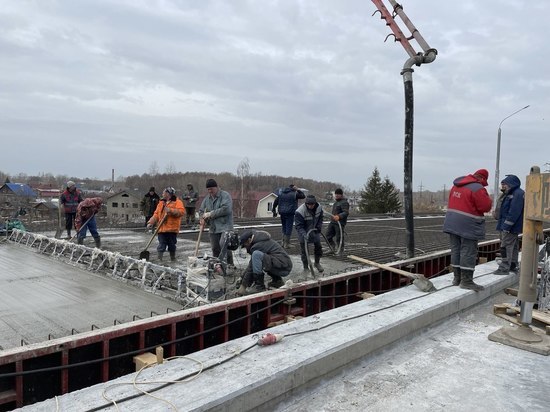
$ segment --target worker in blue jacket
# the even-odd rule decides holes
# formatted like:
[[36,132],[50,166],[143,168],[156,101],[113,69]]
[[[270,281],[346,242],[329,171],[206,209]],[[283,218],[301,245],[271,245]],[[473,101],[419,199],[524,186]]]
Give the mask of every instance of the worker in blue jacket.
[[500,182],[505,195],[501,205],[496,229],[501,232],[501,247],[506,251],[495,274],[502,275],[507,275],[511,272],[518,272],[518,263],[519,235],[522,231],[523,227],[523,219],[525,192],[520,187],[521,182],[517,176],[513,175],[508,175]]

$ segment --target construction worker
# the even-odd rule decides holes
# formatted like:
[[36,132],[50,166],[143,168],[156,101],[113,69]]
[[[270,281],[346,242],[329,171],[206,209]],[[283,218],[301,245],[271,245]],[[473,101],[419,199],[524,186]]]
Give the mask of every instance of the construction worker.
[[[332,208],[331,220],[327,228],[326,237],[328,242],[334,251],[335,251],[341,256],[343,255],[344,245],[344,231],[349,213],[349,204],[347,200],[343,195],[343,191],[341,188],[337,188],[334,192],[334,197],[335,201]],[[336,243],[334,242],[334,238],[336,239]]]
[[486,169],[479,169],[473,174],[456,178],[450,191],[448,205],[443,228],[443,232],[450,234],[451,254],[451,264],[454,274],[452,285],[476,291],[484,290],[484,286],[474,283],[473,278],[477,257],[478,241],[485,238],[485,219],[484,214],[491,210],[492,202],[490,197],[485,188],[489,174]]
[[266,290],[264,280],[264,273],[267,273],[272,279],[268,284],[268,288],[278,288],[284,285],[283,278],[289,275],[292,269],[292,262],[288,253],[284,250],[280,244],[271,239],[271,235],[268,232],[256,230],[245,230],[241,235],[239,241],[240,246],[245,247],[247,251],[251,256],[248,266],[241,279],[241,285],[237,292],[240,295],[256,293],[261,292]]
[[68,181],[66,187],[64,191],[61,195],[59,201],[64,208],[66,223],[67,239],[71,239],[71,230],[75,224],[75,220],[77,211],[78,204],[83,200],[80,190],[78,190],[74,181]]
[[192,184],[188,182],[187,187],[187,192],[182,198],[184,202],[186,213],[186,227],[195,226],[195,213],[197,200],[199,195],[197,191],[195,191]]
[[519,242],[518,237],[523,228],[523,220],[525,192],[520,187],[520,179],[514,175],[507,175],[501,183],[505,196],[500,207],[499,212],[498,221],[496,229],[501,232],[501,249],[504,248],[505,252],[499,265],[498,269],[494,273],[498,275],[507,275],[511,272],[518,272],[518,254]]
[[290,248],[290,240],[295,217],[295,213],[298,207],[298,199],[305,199],[305,194],[297,188],[294,184],[290,184],[287,188],[282,189],[279,193],[273,204],[273,217],[277,217],[277,207],[281,220],[283,239],[283,248]]
[[158,255],[158,259],[162,261],[164,252],[168,249],[170,256],[170,261],[176,261],[176,251],[177,237],[185,211],[182,201],[176,197],[176,190],[172,187],[166,187],[162,194],[162,198],[147,225],[147,229],[152,229],[156,225],[161,225],[158,229],[158,244],[157,249]]
[[322,229],[323,213],[322,207],[317,202],[315,196],[309,195],[305,198],[305,203],[300,206],[296,211],[295,216],[295,225],[299,240],[301,249],[301,258],[303,265],[304,272],[307,272],[309,268],[309,257],[307,249],[308,243],[314,243],[314,256],[315,260],[314,267],[321,273],[325,271],[320,262],[322,255],[322,248],[320,238],[320,234]]
[[87,198],[78,204],[75,220],[75,227],[77,231],[77,243],[82,245],[88,230],[89,230],[95,242],[96,248],[101,248],[100,236],[97,230],[97,225],[95,215],[100,211],[103,200],[100,196],[93,198]]
[[145,226],[153,215],[157,207],[160,200],[160,196],[156,192],[154,187],[150,187],[149,191],[144,196],[140,203],[140,208],[145,218]]
[[[213,257],[219,257],[221,250],[222,233],[233,230],[233,221],[232,202],[231,195],[227,192],[219,189],[217,182],[213,179],[208,179],[206,183],[208,194],[203,200],[199,210],[200,221],[199,222],[202,227],[209,226],[209,231],[210,241]],[[227,264],[233,266],[233,257],[232,253],[229,249],[227,252]]]

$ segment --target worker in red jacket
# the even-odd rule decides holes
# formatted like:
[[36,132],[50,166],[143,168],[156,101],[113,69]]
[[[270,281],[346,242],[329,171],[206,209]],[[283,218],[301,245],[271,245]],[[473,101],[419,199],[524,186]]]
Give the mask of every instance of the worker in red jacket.
[[94,239],[96,248],[100,248],[101,246],[100,236],[97,230],[97,226],[95,216],[101,209],[103,201],[102,197],[97,197],[93,198],[87,198],[78,204],[75,221],[75,227],[78,233],[77,236],[77,243],[82,245],[87,233],[88,229]]
[[489,174],[486,169],[481,169],[472,174],[456,178],[450,191],[448,205],[443,227],[443,231],[450,234],[451,254],[451,264],[454,274],[453,285],[466,289],[481,291],[484,287],[473,282],[473,278],[477,257],[477,251],[478,241],[485,238],[485,219],[484,214],[490,211],[492,206],[492,201],[485,188]]

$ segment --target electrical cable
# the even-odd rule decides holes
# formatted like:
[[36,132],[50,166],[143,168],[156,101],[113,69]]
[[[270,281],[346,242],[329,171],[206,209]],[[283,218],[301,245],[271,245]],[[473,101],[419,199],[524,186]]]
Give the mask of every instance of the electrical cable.
[[[423,294],[403,300],[387,306],[379,308],[363,313],[330,322],[319,327],[285,334],[284,337],[296,336],[312,332],[316,332],[325,329],[334,325],[356,319],[396,307],[402,304],[407,303],[427,296]],[[214,367],[228,362],[237,356],[257,346],[257,341],[254,344],[220,361],[214,362],[210,365],[202,370],[203,371],[211,369]],[[174,381],[169,381],[162,385],[150,391],[150,392],[154,392],[180,382],[188,377],[190,375],[185,375]],[[143,396],[143,392],[139,394],[131,395],[117,401],[120,403],[126,402],[137,398]],[[86,411],[87,412],[99,412],[108,406],[102,405]]]

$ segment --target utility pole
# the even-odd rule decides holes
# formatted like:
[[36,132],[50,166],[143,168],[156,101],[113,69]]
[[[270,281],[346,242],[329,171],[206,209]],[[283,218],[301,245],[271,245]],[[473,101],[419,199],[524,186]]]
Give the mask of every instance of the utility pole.
[[[406,226],[407,241],[406,254],[408,259],[414,257],[415,246],[414,243],[414,222],[412,194],[413,156],[413,134],[414,112],[414,100],[412,76],[413,71],[412,66],[430,63],[434,61],[437,55],[437,50],[430,47],[403,11],[403,7],[394,0],[389,0],[394,12],[390,13],[383,3],[383,0],[372,0],[380,13],[381,17],[394,33],[387,36],[386,39],[393,34],[395,41],[401,44],[409,56],[404,65],[401,74],[403,76],[405,96],[405,127],[404,158],[404,203]],[[393,18],[398,15],[411,34],[408,38],[405,36]],[[422,49],[424,53],[417,53],[409,41],[414,39]]]

